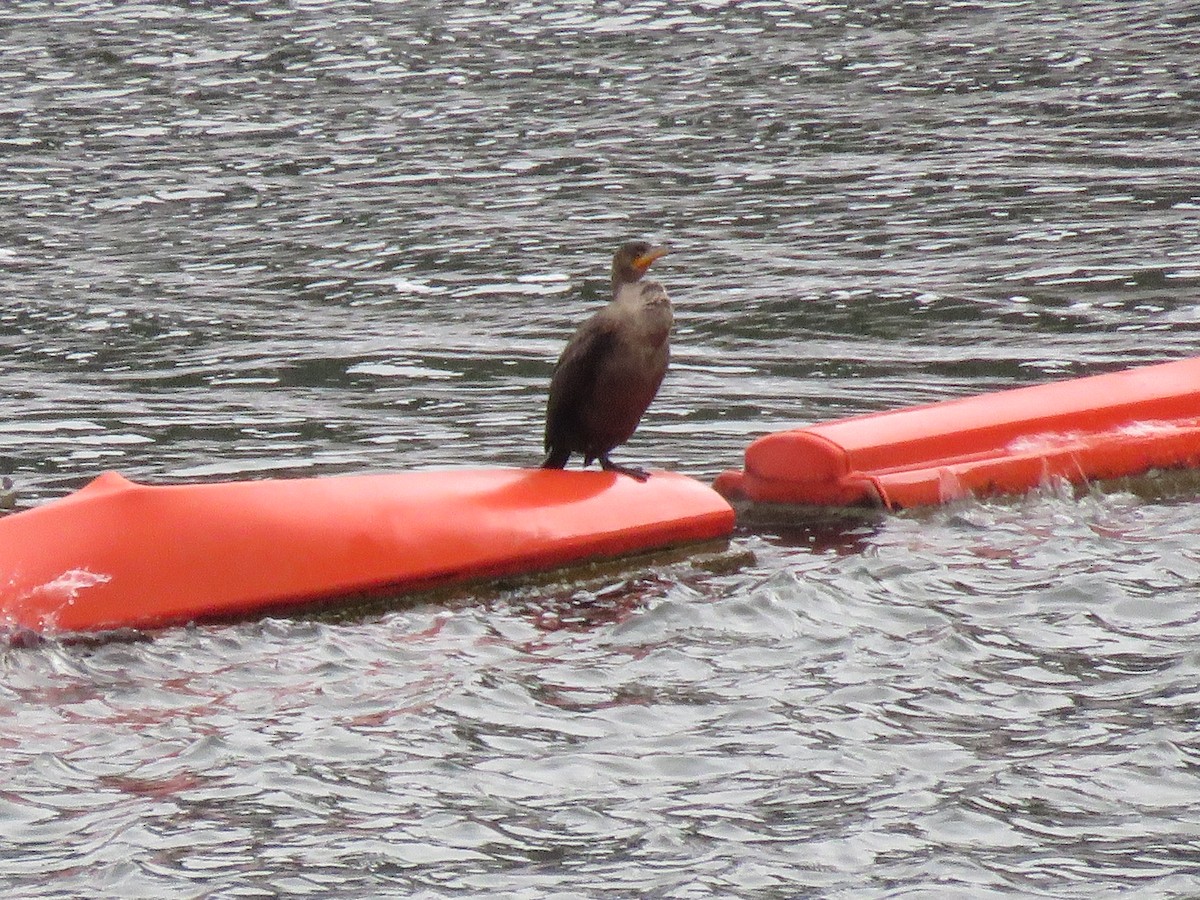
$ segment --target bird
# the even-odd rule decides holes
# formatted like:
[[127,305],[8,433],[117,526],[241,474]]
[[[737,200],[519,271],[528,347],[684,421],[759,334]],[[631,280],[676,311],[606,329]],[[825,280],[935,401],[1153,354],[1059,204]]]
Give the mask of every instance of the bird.
[[608,454],[631,437],[659,388],[669,365],[669,333],[674,320],[669,295],[660,283],[643,278],[651,264],[669,251],[641,240],[624,243],[614,254],[612,269],[612,297],[607,305],[581,324],[566,343],[553,371],[546,410],[543,468],[564,468],[573,453],[583,454],[585,467],[598,460],[603,470],[617,472],[645,482],[650,473],[638,467],[613,463]]

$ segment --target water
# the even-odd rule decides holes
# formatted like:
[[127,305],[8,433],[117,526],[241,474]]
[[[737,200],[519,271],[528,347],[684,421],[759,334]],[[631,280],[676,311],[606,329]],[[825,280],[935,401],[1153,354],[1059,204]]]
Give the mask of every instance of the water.
[[[709,477],[737,463],[748,439],[776,427],[1195,354],[1200,328],[1200,19],[1185,2],[593,2],[21,2],[0,18],[0,422],[0,473],[16,477],[24,506],[65,494],[107,467],[156,482],[536,462],[549,368],[571,326],[602,299],[610,251],[626,236],[666,241],[675,251],[654,268],[677,302],[676,359],[657,403],[620,458]],[[0,886],[12,897],[516,896],[710,897],[1193,896],[1200,892],[1199,538],[1193,489],[1129,492],[1116,487],[1075,497],[1058,491],[876,520],[744,527],[735,538],[757,561],[731,574],[664,565],[585,585],[531,588],[331,623],[277,621],[172,630],[142,640],[11,648],[0,653]]]

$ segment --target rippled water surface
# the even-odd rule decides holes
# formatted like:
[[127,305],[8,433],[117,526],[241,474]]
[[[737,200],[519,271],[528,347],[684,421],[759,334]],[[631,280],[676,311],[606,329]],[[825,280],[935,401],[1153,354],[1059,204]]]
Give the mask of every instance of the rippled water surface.
[[[737,462],[748,439],[775,427],[1191,355],[1200,335],[1200,19],[1191,3],[911,0],[907,2],[204,2],[17,0],[0,17],[0,471],[15,477],[26,507],[68,493],[107,467],[151,482],[536,462],[549,369],[573,323],[602,301],[611,249],[629,235],[669,242],[674,252],[655,267],[677,304],[674,367],[625,458],[709,478]],[[1200,895],[1200,491],[1141,484],[872,519],[743,527],[734,542],[756,560],[731,574],[666,564],[583,585],[533,587],[333,622],[275,621],[176,630],[113,642],[9,647],[0,653],[0,889],[12,897],[547,896],[679,897]]]

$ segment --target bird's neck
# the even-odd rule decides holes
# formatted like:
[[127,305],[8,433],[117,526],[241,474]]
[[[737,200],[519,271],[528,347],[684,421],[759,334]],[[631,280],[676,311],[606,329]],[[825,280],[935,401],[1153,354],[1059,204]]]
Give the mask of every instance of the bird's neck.
[[614,277],[612,285],[612,292],[614,299],[625,289],[637,286],[640,280],[640,276],[637,278],[630,278]]
[[664,288],[657,282],[646,280],[635,282],[628,282],[619,286],[614,294],[611,305],[618,310],[628,314],[658,316],[664,310],[670,310],[670,303]]
[[640,307],[642,303],[642,290],[646,283],[639,281],[626,281],[614,285],[612,302],[621,306]]

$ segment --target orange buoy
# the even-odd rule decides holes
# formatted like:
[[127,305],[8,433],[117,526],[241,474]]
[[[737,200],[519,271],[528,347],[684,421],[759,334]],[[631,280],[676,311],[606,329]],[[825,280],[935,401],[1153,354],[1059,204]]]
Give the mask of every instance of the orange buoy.
[[758,503],[836,505],[882,504],[890,509],[935,504],[964,496],[1023,492],[1055,476],[1073,482],[1129,476],[1155,468],[1200,467],[1200,357],[856,417],[766,435],[752,442],[745,452],[744,470],[721,473],[714,486],[724,496]]
[[0,519],[0,624],[39,631],[95,631],[241,617],[370,593],[401,593],[478,579],[546,570],[595,558],[608,558],[728,536],[734,524],[733,510],[718,494],[694,479],[660,471],[643,484],[615,473],[504,469],[457,469],[376,475],[164,486],[136,484],[111,471],[68,497]]

